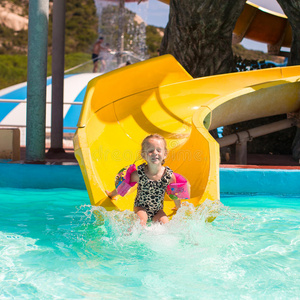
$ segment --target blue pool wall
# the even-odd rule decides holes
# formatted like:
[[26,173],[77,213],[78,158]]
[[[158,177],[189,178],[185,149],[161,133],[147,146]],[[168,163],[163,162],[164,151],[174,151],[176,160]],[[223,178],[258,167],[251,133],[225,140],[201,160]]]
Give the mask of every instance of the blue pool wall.
[[220,187],[221,193],[257,193],[276,194],[280,195],[287,194],[300,195],[300,170],[274,169],[234,169],[220,168]]
[[44,189],[61,188],[82,189],[86,189],[82,175],[80,169],[78,165],[51,165],[29,164],[0,164],[0,187],[21,188],[33,188]]
[[[289,194],[300,195],[300,170],[266,169],[260,169],[220,168],[220,189],[221,193],[251,193],[284,194]],[[46,189],[57,188],[86,189],[79,165],[44,165],[24,164],[0,163],[0,187],[19,188],[31,188]]]

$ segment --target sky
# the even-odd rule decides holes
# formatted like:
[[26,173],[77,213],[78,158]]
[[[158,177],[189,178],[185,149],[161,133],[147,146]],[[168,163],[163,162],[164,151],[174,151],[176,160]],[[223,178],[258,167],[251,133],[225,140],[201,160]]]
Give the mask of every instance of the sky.
[[[160,27],[165,27],[168,21],[169,9],[169,5],[163,3],[156,0],[149,0],[138,5],[137,3],[127,3],[126,7],[141,16],[148,25],[154,25]],[[255,4],[276,12],[283,13],[283,12],[276,0],[252,0],[251,2]],[[267,45],[262,43],[255,42],[247,39],[244,39],[242,43],[243,46],[248,49],[258,50],[262,51],[267,52]]]

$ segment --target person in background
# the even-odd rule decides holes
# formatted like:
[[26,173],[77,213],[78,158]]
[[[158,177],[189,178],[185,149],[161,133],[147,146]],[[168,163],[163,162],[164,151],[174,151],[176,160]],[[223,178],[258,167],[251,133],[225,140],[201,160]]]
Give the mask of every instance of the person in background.
[[100,36],[99,38],[94,45],[92,55],[93,65],[94,63],[93,71],[95,74],[98,70],[98,60],[101,63],[100,72],[104,72],[106,65],[105,58],[102,53],[106,53],[110,52],[110,49],[107,47],[102,46],[102,44],[104,40],[104,38]]

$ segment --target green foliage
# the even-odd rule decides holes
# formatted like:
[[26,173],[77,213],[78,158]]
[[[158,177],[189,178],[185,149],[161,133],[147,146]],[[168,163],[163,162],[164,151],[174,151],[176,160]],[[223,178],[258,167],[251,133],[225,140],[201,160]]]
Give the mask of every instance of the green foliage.
[[8,1],[14,4],[22,7],[27,6],[28,6],[29,0],[10,0]]
[[[79,52],[90,52],[92,45],[97,37],[98,19],[94,2],[93,0],[67,0],[66,5],[65,32],[65,49],[66,53]],[[28,32],[27,30],[16,32],[4,26],[0,26],[0,34],[2,45],[2,47],[0,42],[0,54],[22,54],[27,52],[28,36]],[[28,12],[29,0],[10,0],[13,4],[21,6],[24,12],[24,16],[28,16]],[[51,54],[52,42],[52,12],[50,9],[48,33],[48,44],[49,48],[48,53]]]
[[[84,52],[91,52],[91,46],[94,42],[97,37],[98,19],[94,2],[93,0],[66,0],[65,37],[65,53]],[[52,14],[50,14],[49,23],[49,36],[48,40],[50,47],[52,43]]]
[[0,47],[0,54],[9,54],[26,53],[27,49],[27,29],[26,31],[24,30],[17,32],[11,29],[4,26],[0,25],[0,38],[1,36],[0,42],[1,40]]
[[254,61],[261,60],[271,60],[278,63],[282,63],[284,60],[284,58],[270,55],[261,51],[259,51],[249,50],[245,48],[240,44],[237,44],[232,46],[233,54],[241,60],[256,60]]
[[27,63],[27,57],[23,55],[0,55],[0,89],[24,81],[24,77],[26,81]]
[[[98,36],[98,20],[94,0],[68,0],[66,3],[66,14],[65,45],[66,54],[65,59],[65,69],[87,62],[79,69],[72,71],[74,73],[92,71],[91,55],[93,45]],[[0,89],[26,80],[27,64],[27,57],[23,54],[27,53],[27,42],[28,31],[15,32],[7,27],[0,26]],[[144,54],[145,48],[147,48],[146,56],[154,57],[158,55],[157,51],[160,47],[163,31],[163,29],[152,26],[145,27],[143,23],[139,24],[134,20],[135,14],[125,8],[124,25],[124,49],[135,52],[137,54]],[[118,30],[118,6],[111,5],[104,8],[100,26],[100,34],[104,36],[105,42],[110,44],[110,48],[114,50],[117,49]],[[276,60],[265,53],[247,50],[240,45],[233,46],[234,54],[244,59],[267,59]],[[52,14],[50,9],[48,36],[49,53],[48,62],[48,75],[51,75],[52,22]],[[10,2],[23,8],[24,15],[28,14],[29,0],[9,0]],[[145,34],[146,36],[146,47],[144,42]]]
[[[82,52],[91,53],[93,45],[98,36],[98,18],[96,14],[96,9],[94,4],[94,0],[67,0],[66,5],[65,32],[65,51],[67,54],[71,53]],[[139,24],[134,20],[135,14],[125,8],[124,27],[124,50],[132,51],[143,56],[146,48],[146,56],[152,57],[156,56],[161,42],[163,29],[152,26],[147,26],[146,29],[144,24]],[[0,54],[25,54],[27,51],[28,37],[28,31],[13,32],[13,30],[0,25],[0,34],[2,45],[0,43]],[[102,21],[99,28],[101,33],[104,37],[106,43],[109,43],[111,49],[117,49],[118,31],[118,6],[110,5],[103,9]],[[25,16],[28,16],[29,0],[8,0],[14,4],[22,7]],[[48,37],[49,55],[51,54],[52,46],[52,10],[50,10],[49,20]],[[146,43],[144,40],[146,35]],[[51,4],[54,1],[50,0]]]
[[[0,89],[13,85],[18,83],[27,81],[27,55],[0,55]],[[90,54],[84,53],[73,53],[65,56],[65,69],[69,69],[80,64],[87,62],[90,58]],[[81,68],[68,73],[68,74],[73,73],[88,72],[92,72],[92,63],[88,63],[90,64],[86,64]],[[52,72],[52,57],[49,55],[47,65],[47,75],[50,76]]]
[[245,49],[242,45],[238,44],[232,46],[234,55],[234,60],[237,72],[238,71],[244,71],[255,70],[265,68],[270,68],[275,66],[275,64],[269,63],[265,63],[265,60],[272,61],[277,63],[281,63],[285,62],[283,57],[272,56],[266,53],[259,51],[254,51]]
[[148,49],[149,56],[152,57],[159,56],[158,51],[160,47],[163,35],[162,37],[162,34],[164,29],[155,27],[155,26],[150,25],[146,27],[146,42]]
[[75,66],[80,66],[78,65],[82,64],[82,66],[71,71],[67,72],[67,74],[75,74],[79,73],[92,72],[93,68],[93,64],[91,60],[91,55],[86,53],[72,53],[65,56],[65,70],[71,69],[71,68]]

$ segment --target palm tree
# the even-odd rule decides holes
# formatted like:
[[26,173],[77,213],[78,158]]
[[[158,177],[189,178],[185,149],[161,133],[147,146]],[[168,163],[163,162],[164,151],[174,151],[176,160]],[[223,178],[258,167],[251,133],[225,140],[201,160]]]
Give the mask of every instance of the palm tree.
[[232,35],[235,24],[244,7],[246,0],[184,0],[172,0],[170,3],[170,10],[169,21],[165,30],[165,35],[162,42],[160,50],[162,54],[168,53],[173,55],[193,77],[198,77],[231,72],[234,66],[233,55],[231,46],[232,44]]
[[[293,34],[293,39],[291,49],[291,54],[290,65],[296,65],[300,64],[300,30],[299,26],[300,22],[300,0],[277,0],[287,17],[291,25]],[[298,119],[298,126],[296,136],[293,142],[292,148],[293,154],[293,158],[300,161],[300,111],[293,116]]]

